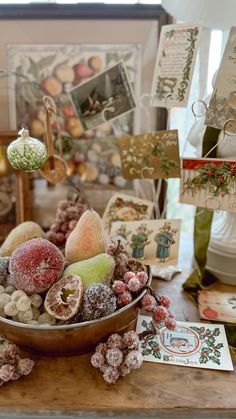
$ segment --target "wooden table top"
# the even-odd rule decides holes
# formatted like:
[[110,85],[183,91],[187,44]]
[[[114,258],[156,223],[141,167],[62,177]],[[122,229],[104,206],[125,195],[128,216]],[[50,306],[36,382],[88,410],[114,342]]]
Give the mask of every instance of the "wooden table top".
[[[91,354],[79,356],[69,357],[35,357],[36,365],[30,376],[4,386],[0,390],[0,416],[5,418],[12,417],[52,417],[62,418],[79,417],[87,418],[96,417],[129,417],[133,418],[142,417],[169,418],[236,418],[236,377],[235,372],[229,372],[191,368],[145,362],[141,369],[133,371],[130,375],[120,380],[114,385],[110,385],[104,382],[100,372],[91,366],[90,361]],[[195,321],[199,320],[197,309],[181,290],[181,285],[190,270],[191,260],[191,243],[184,243],[180,265],[183,271],[170,282],[153,280],[153,285],[158,287],[160,294],[167,294],[172,298],[177,320]]]

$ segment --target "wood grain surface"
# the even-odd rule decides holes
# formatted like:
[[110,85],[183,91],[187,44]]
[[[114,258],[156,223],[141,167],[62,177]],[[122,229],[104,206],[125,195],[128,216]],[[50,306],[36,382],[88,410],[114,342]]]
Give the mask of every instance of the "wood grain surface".
[[[101,373],[90,365],[90,359],[91,353],[83,356],[46,358],[34,356],[36,366],[31,375],[1,388],[0,393],[0,417],[28,417],[54,417],[61,418],[80,417],[87,418],[98,417],[102,418],[109,417],[124,418],[122,417],[191,418],[236,418],[236,379],[235,372],[216,371],[159,364],[145,363],[141,369],[134,371],[128,376],[113,385],[106,384],[101,377]],[[182,243],[181,264],[183,272],[170,282],[153,280],[153,285],[157,287],[160,293],[168,294],[172,298],[177,320],[199,321],[197,310],[181,289],[181,285],[190,270],[191,258],[191,242],[185,239]]]

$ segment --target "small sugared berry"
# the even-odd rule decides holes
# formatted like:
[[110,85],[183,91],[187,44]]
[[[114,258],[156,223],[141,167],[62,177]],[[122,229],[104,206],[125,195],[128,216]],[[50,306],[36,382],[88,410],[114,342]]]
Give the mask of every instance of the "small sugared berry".
[[164,306],[165,308],[169,308],[170,306],[170,299],[166,296],[161,296],[159,297],[160,301],[160,305]]
[[108,349],[107,344],[105,343],[100,343],[96,346],[95,351],[101,353],[102,355],[106,355],[106,353]]
[[130,350],[137,350],[139,347],[140,342],[139,339],[138,334],[134,331],[128,331],[128,332],[124,334],[123,339],[125,347]]
[[168,312],[168,317],[170,318],[174,318],[175,316],[174,312],[169,309]]
[[162,306],[159,306],[154,310],[153,315],[153,320],[157,323],[165,322],[168,318],[168,312],[166,308]]
[[114,281],[114,282],[112,286],[112,288],[115,294],[122,294],[125,290],[126,292],[126,285],[123,281],[118,280]]
[[108,339],[107,344],[108,348],[112,348],[116,347],[120,349],[121,348],[123,347],[123,340],[121,336],[119,334],[115,333],[111,335],[110,336]]
[[106,354],[106,359],[109,365],[110,365],[113,367],[119,367],[123,360],[123,355],[122,351],[118,348],[116,347],[115,347],[108,349],[108,350]]
[[148,279],[148,274],[146,272],[142,271],[140,273],[139,271],[136,275],[136,276],[139,280],[142,286],[143,286],[147,283]]
[[141,284],[138,278],[136,277],[134,277],[130,279],[127,284],[127,288],[132,292],[136,292],[140,290],[141,286]]
[[169,318],[168,321],[165,322],[165,324],[166,328],[171,330],[175,330],[176,326],[176,322],[175,319],[171,318]]
[[132,296],[130,292],[128,291],[127,291],[123,292],[124,293],[118,295],[117,301],[117,305],[120,307],[126,306],[127,305],[132,302]]
[[119,372],[117,368],[116,367],[108,366],[105,370],[103,374],[103,377],[105,381],[111,384],[113,384],[118,380],[119,376]]
[[122,376],[128,375],[130,372],[130,367],[129,367],[123,362],[122,361],[121,366],[120,364],[118,371],[119,369],[119,374]]
[[126,272],[123,277],[124,281],[127,283],[128,283],[130,279],[136,276],[134,272],[130,271],[128,272]]
[[142,299],[142,301],[141,301],[143,309],[148,312],[152,312],[157,307],[157,303],[154,297],[149,294],[146,294]]
[[141,367],[143,360],[141,352],[140,352],[136,350],[131,350],[127,355],[125,359],[125,364],[131,369],[136,369]]
[[91,363],[95,368],[99,368],[103,365],[105,364],[105,359],[104,354],[103,356],[100,352],[96,352],[92,355],[91,359]]

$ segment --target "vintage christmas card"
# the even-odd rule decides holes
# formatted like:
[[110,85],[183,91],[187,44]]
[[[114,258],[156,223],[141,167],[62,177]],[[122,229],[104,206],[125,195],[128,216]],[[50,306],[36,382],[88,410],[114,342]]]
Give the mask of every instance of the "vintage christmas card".
[[180,202],[214,210],[220,210],[232,212],[236,212],[236,161],[232,161],[219,159],[199,159],[185,158],[182,163],[182,174],[180,188]]
[[198,295],[198,306],[200,317],[203,319],[214,321],[220,321],[232,323],[236,323],[236,293],[232,293],[219,291],[211,291],[201,290]]
[[160,39],[153,80],[151,95],[150,105],[169,108],[174,106],[183,107],[187,106],[191,84],[193,71],[198,47],[200,32],[200,25],[196,24],[175,24],[162,26]]
[[170,130],[168,131],[160,131],[141,135],[120,137],[118,140],[120,151],[123,177],[127,179],[148,178],[148,179],[171,178],[180,177],[180,164],[178,140],[178,130]]
[[201,323],[197,323],[177,322],[177,326],[173,332],[165,327],[161,328],[158,334],[151,334],[153,329],[151,317],[145,316],[138,316],[137,333],[150,330],[150,334],[145,336],[141,342],[142,354],[145,361],[169,364],[191,367],[232,371],[234,370],[229,350],[225,330],[223,325],[216,325]]
[[134,109],[136,105],[133,94],[131,85],[130,85],[125,66],[123,62],[120,62],[115,65],[87,81],[73,88],[70,92],[71,99],[76,112],[83,126],[84,130],[92,129],[100,125]]
[[103,216],[103,221],[107,229],[110,229],[112,223],[116,221],[130,221],[149,220],[152,216],[154,204],[150,201],[145,200],[131,196],[123,194],[116,193],[112,197],[108,203]]
[[232,27],[228,39],[220,67],[218,71],[216,80],[214,85],[214,89],[211,98],[208,111],[205,120],[205,124],[214,128],[223,129],[225,122],[230,119],[236,119],[236,94],[235,90],[236,78],[236,27]]
[[156,220],[132,222],[116,222],[112,223],[110,234],[111,238],[115,241],[120,239],[129,252],[129,256],[143,261],[144,264],[149,265],[159,265],[163,266],[170,265],[177,265],[178,263],[179,246],[180,226],[180,220],[174,219],[176,220]]

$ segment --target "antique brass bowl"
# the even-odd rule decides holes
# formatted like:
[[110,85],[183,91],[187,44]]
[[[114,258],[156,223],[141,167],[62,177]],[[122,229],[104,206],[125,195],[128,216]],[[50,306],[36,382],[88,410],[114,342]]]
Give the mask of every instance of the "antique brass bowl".
[[[100,319],[75,324],[52,326],[38,326],[19,323],[0,317],[0,333],[4,335],[7,339],[28,350],[46,355],[61,355],[80,354],[91,350],[100,342],[108,337],[111,333],[122,333],[128,330],[135,329],[139,307],[139,302],[146,292],[145,289],[139,296],[128,305],[107,316]],[[148,273],[149,277],[148,284],[151,284],[151,272],[148,267]]]

